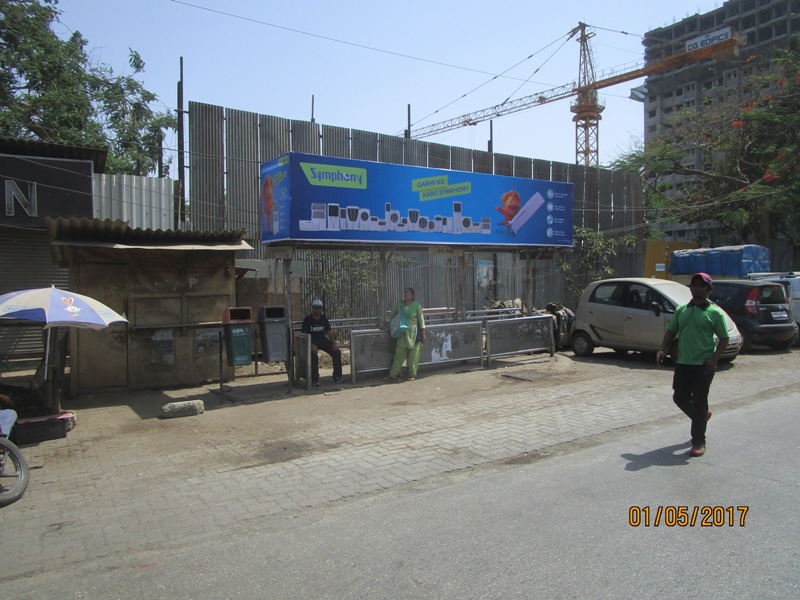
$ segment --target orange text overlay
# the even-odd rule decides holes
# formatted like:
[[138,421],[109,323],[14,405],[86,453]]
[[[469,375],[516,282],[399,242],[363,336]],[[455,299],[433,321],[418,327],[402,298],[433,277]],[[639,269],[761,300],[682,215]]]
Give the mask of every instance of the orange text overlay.
[[745,527],[745,519],[749,506],[745,505],[733,506],[659,506],[631,506],[629,510],[629,525],[633,527],[656,527],[660,526],[673,527],[737,527]]

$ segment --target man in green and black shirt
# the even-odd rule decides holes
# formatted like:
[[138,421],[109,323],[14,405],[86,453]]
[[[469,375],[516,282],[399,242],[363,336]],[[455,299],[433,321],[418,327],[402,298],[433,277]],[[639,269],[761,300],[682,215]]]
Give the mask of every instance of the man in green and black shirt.
[[[658,364],[662,362],[674,339],[678,336],[679,349],[673,379],[673,401],[691,420],[692,456],[703,456],[706,444],[706,425],[712,414],[708,409],[708,395],[718,361],[728,344],[728,335],[724,312],[707,300],[713,285],[712,278],[705,273],[696,273],[691,277],[690,284],[692,300],[686,304],[679,306],[668,324],[657,358]],[[715,334],[719,341],[715,343]]]

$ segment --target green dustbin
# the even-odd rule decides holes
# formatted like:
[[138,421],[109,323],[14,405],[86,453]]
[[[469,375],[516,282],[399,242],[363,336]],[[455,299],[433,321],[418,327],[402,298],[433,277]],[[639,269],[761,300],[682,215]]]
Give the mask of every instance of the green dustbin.
[[231,307],[225,309],[223,320],[223,335],[227,358],[227,365],[232,366],[251,365],[253,358],[253,330],[252,309],[248,307]]

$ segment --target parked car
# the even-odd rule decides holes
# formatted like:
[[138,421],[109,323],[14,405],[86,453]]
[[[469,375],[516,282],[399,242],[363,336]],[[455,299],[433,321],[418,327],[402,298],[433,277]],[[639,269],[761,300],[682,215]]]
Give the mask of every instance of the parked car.
[[[794,319],[800,329],[800,272],[771,272],[769,273],[751,273],[747,275],[747,279],[760,280],[781,283],[786,287],[788,299]],[[795,345],[800,345],[800,336],[795,338]]]
[[[607,347],[619,352],[636,351],[656,353],[659,349],[668,323],[678,306],[691,301],[691,292],[687,286],[670,280],[642,278],[618,278],[592,282],[583,292],[578,302],[571,331],[572,351],[579,356],[590,356],[596,347]],[[721,357],[722,361],[731,361],[738,355],[742,338],[733,320],[726,314],[726,321],[729,337],[729,344]],[[674,363],[677,356],[677,338],[668,353]]]
[[735,322],[743,338],[742,351],[747,352],[753,344],[761,344],[777,350],[783,350],[790,347],[798,333],[798,326],[793,317],[786,290],[783,284],[762,280],[719,280],[714,282],[710,298],[725,310]]

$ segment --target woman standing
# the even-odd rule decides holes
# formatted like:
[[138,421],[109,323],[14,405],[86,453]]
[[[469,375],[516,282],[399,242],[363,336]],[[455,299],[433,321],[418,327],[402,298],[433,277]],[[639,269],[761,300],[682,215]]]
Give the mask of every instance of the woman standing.
[[419,302],[414,299],[414,289],[409,287],[404,290],[404,299],[391,310],[390,318],[394,317],[400,310],[404,311],[408,326],[407,330],[398,338],[394,358],[389,374],[384,380],[393,381],[397,379],[403,363],[407,360],[408,374],[407,380],[412,381],[416,379],[419,359],[422,344],[426,338],[423,310]]

